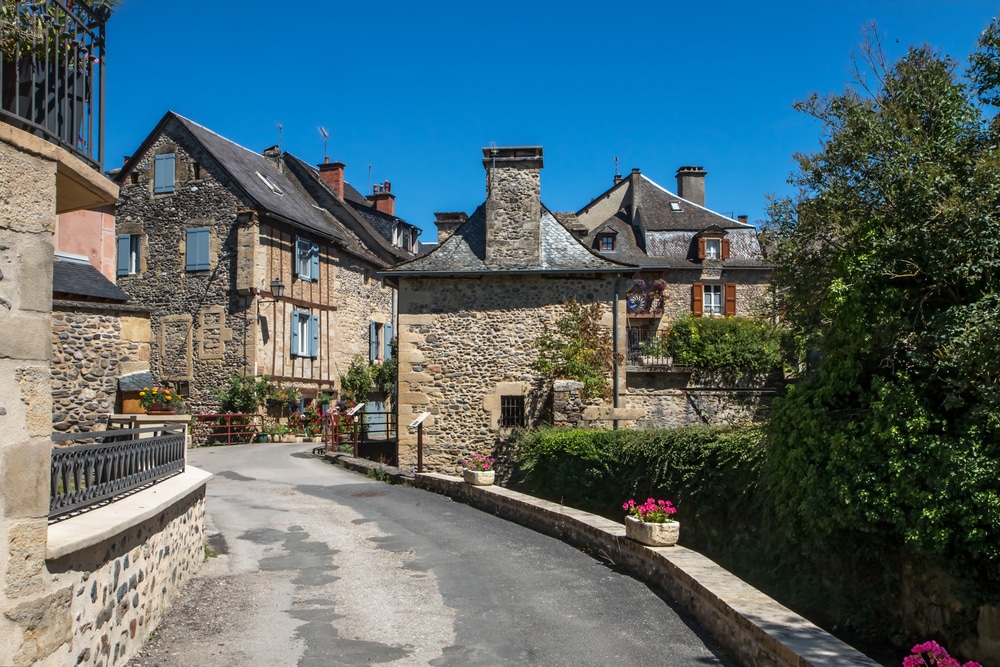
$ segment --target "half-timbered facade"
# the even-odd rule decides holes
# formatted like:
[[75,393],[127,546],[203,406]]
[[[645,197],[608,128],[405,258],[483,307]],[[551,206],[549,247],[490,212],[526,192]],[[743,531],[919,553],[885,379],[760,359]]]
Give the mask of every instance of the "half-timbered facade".
[[[297,389],[306,397],[338,390],[339,378],[355,355],[384,356],[392,336],[394,293],[374,275],[380,270],[414,255],[385,237],[359,209],[366,204],[344,200],[343,163],[325,163],[317,168],[275,148],[256,153],[169,111],[116,176],[122,191],[117,210],[117,284],[150,310],[153,341],[150,354],[152,374],[187,396],[192,409],[213,409],[217,404],[215,393],[232,374],[267,375],[279,384]],[[413,227],[389,213],[375,212],[408,231]]]

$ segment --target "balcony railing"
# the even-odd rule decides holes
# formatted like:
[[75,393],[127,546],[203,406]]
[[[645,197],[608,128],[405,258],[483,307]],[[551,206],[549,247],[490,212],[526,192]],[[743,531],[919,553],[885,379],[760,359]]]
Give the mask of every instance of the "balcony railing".
[[102,170],[104,154],[104,89],[105,25],[111,10],[106,5],[75,0],[0,0],[2,7],[0,42],[2,65],[0,69],[0,120],[32,133],[68,150],[94,168]]
[[629,328],[627,331],[628,349],[626,362],[628,366],[643,366],[660,370],[668,370],[672,367],[673,361],[666,349],[664,344],[651,344],[658,343],[659,334],[652,328]]
[[[153,483],[161,479],[183,472],[185,468],[185,427],[182,425],[79,433],[53,434],[52,439],[55,444],[51,456],[50,499],[50,519],[90,506],[100,504]],[[58,444],[65,441],[88,442],[92,443],[63,447]]]

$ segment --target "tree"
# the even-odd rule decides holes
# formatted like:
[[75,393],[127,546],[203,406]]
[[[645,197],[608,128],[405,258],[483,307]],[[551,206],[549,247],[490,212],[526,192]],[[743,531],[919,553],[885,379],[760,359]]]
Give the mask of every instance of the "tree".
[[951,570],[988,577],[1000,586],[1000,498],[996,486],[1000,467],[1000,283],[1000,156],[997,131],[984,118],[983,104],[996,103],[998,23],[994,20],[971,63],[972,86],[956,74],[954,62],[924,47],[911,49],[896,63],[887,65],[874,31],[863,49],[864,77],[859,67],[855,84],[839,96],[812,97],[796,106],[824,124],[823,148],[814,154],[797,155],[799,196],[771,202],[768,231],[777,246],[775,282],[784,299],[786,320],[817,355],[819,361],[774,409],[771,432],[773,446],[771,479],[785,522],[814,537],[843,529],[930,556]]
[[609,375],[614,371],[615,352],[611,336],[607,329],[601,325],[602,311],[600,303],[580,304],[575,297],[565,304],[566,313],[557,320],[554,332],[547,330],[535,340],[535,345],[539,352],[539,358],[531,365],[548,380],[559,378],[572,379],[583,382],[583,398],[610,397]]

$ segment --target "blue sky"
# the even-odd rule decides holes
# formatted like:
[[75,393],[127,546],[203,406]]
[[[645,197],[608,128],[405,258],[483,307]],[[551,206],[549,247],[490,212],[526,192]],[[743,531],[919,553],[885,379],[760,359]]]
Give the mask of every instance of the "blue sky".
[[705,167],[707,206],[724,214],[763,220],[767,194],[787,194],[793,153],[818,149],[821,128],[791,106],[811,93],[838,93],[847,85],[864,26],[875,20],[888,52],[897,57],[911,44],[929,44],[963,63],[1000,3],[971,0],[736,2],[609,1],[397,2],[214,0],[124,0],[108,24],[105,168],[115,167],[136,148],[168,109],[179,113],[256,152],[277,143],[282,123],[282,148],[315,165],[324,159],[319,125],[329,130],[329,158],[347,163],[346,180],[363,192],[370,182],[392,181],[397,214],[424,229],[423,241],[435,240],[434,211],[472,211],[485,197],[480,148],[490,145],[543,145],[542,200],[551,210],[578,210],[611,184],[617,156],[622,174],[636,168],[670,190],[677,189],[673,174],[683,164]]

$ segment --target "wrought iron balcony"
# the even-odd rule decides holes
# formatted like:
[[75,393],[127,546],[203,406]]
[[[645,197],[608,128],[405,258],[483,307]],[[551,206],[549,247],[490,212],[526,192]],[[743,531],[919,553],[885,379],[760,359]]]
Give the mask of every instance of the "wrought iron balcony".
[[37,135],[69,151],[96,169],[103,168],[105,26],[110,13],[109,1],[57,0],[0,0],[2,7],[0,22],[0,51],[3,57],[0,72],[0,120]]

